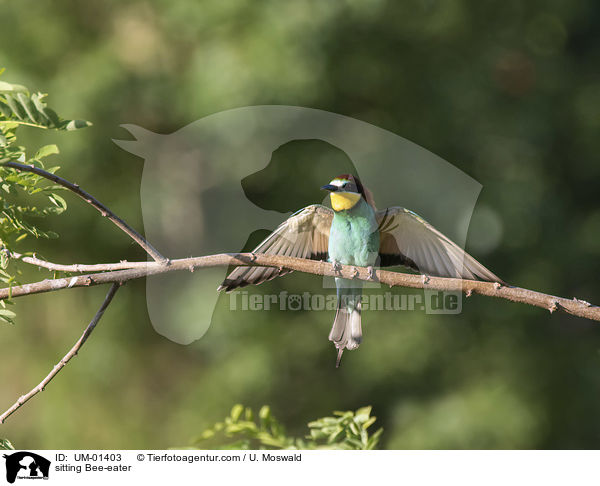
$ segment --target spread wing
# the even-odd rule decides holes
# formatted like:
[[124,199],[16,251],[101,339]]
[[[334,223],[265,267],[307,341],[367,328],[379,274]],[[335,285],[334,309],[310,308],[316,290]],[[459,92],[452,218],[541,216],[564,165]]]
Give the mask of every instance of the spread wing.
[[[319,260],[328,260],[328,249],[329,233],[333,216],[333,210],[321,205],[311,205],[295,213],[278,227],[261,243],[252,251],[256,253],[286,256]],[[229,291],[252,284],[257,284],[291,272],[291,270],[257,266],[255,267],[236,267],[227,277],[219,287],[219,291],[224,290]]]
[[411,268],[423,274],[434,276],[460,278],[476,280],[477,279],[502,283],[502,280],[415,213],[402,207],[393,207],[377,211],[376,216],[379,225],[380,235],[380,266],[387,266],[403,265]]

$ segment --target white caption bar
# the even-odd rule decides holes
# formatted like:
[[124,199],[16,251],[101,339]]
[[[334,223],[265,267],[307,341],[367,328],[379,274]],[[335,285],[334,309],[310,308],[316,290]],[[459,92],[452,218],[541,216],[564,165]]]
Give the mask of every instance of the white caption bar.
[[136,484],[216,484],[226,480],[226,484],[262,485],[331,484],[355,485],[380,484],[433,485],[479,485],[494,486],[544,484],[544,486],[571,484],[584,485],[599,485],[597,468],[600,452],[596,451],[317,451],[179,451],[172,450],[154,451],[84,451],[34,450],[30,451],[4,451],[4,475],[0,483],[33,486],[40,480],[39,485],[107,485],[113,486]]

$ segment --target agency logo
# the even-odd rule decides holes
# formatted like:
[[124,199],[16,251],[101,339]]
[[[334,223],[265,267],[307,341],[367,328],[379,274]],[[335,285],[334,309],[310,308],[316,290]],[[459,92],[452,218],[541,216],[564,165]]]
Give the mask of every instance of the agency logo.
[[4,454],[6,470],[6,478],[9,483],[14,483],[16,479],[48,479],[51,461],[37,454],[26,451],[21,451],[10,454]]
[[[297,210],[315,204],[329,205],[331,198],[320,188],[338,174],[355,174],[373,191],[378,208],[405,207],[415,211],[460,247],[465,247],[468,225],[482,185],[456,167],[425,149],[391,132],[358,120],[330,112],[296,106],[276,105],[243,107],[209,115],[170,134],[157,134],[135,125],[122,125],[136,140],[115,140],[116,145],[145,159],[141,188],[142,213],[145,233],[149,241],[172,259],[224,252],[250,251]],[[176,343],[190,344],[206,333],[217,313],[219,294],[215,289],[229,275],[226,267],[215,267],[196,272],[174,272],[150,276],[146,280],[148,314],[155,330]],[[437,291],[426,289],[421,295],[422,301],[412,309],[434,313],[457,314],[462,310],[462,292],[445,292],[442,300],[437,298]],[[296,229],[285,233],[275,246],[297,256],[313,230],[306,222]],[[322,292],[315,287],[310,289],[324,296],[337,287],[332,276],[321,279]],[[302,309],[303,303],[298,294],[285,296],[285,309]],[[426,244],[421,255],[430,266],[436,262]],[[376,292],[381,284],[361,282],[360,286]],[[389,248],[404,248],[403,242],[394,242]],[[414,243],[426,241],[419,236]],[[461,267],[460,259],[452,264]],[[390,242],[397,237],[389,233]],[[387,297],[380,292],[385,304]]]

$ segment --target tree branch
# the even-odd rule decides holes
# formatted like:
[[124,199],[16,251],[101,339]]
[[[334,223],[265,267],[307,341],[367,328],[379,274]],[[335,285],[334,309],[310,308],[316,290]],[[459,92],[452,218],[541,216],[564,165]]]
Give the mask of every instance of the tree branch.
[[165,263],[169,261],[161,254],[141,235],[120,218],[107,207],[77,185],[51,173],[33,165],[27,165],[9,161],[0,163],[0,165],[11,168],[18,171],[34,173],[70,190],[98,210],[102,216],[107,218],[128,235],[152,257],[156,262]]
[[128,262],[124,260],[118,263],[96,264],[71,264],[67,265],[50,262],[39,258],[34,254],[32,256],[28,256],[15,252],[10,252],[10,258],[16,259],[35,266],[53,271],[57,271],[77,273],[88,272],[95,272],[110,271],[134,268],[142,268],[147,266],[148,262]]
[[95,328],[108,306],[111,302],[116,292],[120,286],[120,283],[113,283],[103,302],[94,317],[88,325],[79,339],[66,355],[62,358],[47,376],[34,388],[28,393],[22,396],[7,410],[0,416],[0,424],[4,423],[6,419],[33,397],[42,391],[48,384],[64,367],[78,352]]
[[[247,266],[262,266],[282,268],[318,275],[372,281],[367,268],[343,265],[336,270],[327,262],[272,255],[245,253],[237,254],[221,254],[172,260],[168,266],[154,262],[135,262],[136,268],[47,280],[0,290],[0,299],[15,297],[78,287],[82,287],[126,281],[174,271],[194,271],[195,269],[234,265]],[[473,293],[536,306],[550,311],[561,310],[575,316],[600,321],[600,307],[575,298],[568,299],[521,288],[508,286],[497,283],[450,278],[432,277],[381,270],[375,270],[375,280],[387,285],[444,291],[460,291],[469,296]]]

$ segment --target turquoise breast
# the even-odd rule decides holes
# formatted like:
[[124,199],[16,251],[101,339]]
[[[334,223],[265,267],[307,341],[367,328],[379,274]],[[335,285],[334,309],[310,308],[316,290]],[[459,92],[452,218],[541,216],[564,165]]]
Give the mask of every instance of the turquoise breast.
[[331,227],[329,239],[329,260],[351,265],[364,266],[375,265],[379,249],[379,234],[373,209],[362,198],[352,209],[335,212]]

